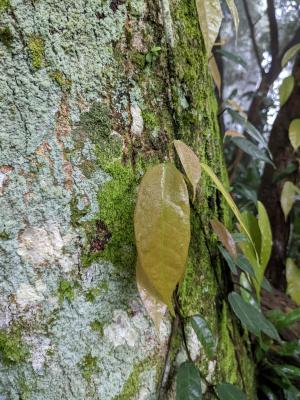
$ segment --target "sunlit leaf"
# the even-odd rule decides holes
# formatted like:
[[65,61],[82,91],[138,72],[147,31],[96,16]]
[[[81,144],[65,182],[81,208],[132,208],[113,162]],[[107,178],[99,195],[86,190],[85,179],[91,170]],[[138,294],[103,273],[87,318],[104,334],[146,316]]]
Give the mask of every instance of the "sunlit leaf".
[[234,121],[241,125],[248,134],[265,148],[267,148],[267,143],[263,136],[261,134],[253,125],[238,112],[235,111],[231,109],[227,109],[228,112]]
[[228,7],[230,11],[233,18],[234,26],[235,26],[236,36],[238,32],[239,22],[239,17],[237,8],[235,4],[234,0],[226,0],[227,4]]
[[221,93],[221,77],[218,66],[216,62],[215,58],[212,54],[211,56],[208,63],[211,74],[214,82],[218,90],[219,94]]
[[228,51],[223,49],[221,49],[216,50],[216,51],[226,58],[232,61],[237,64],[241,65],[246,71],[247,69],[247,64],[245,60],[239,55]]
[[233,143],[246,153],[252,156],[254,159],[263,161],[270,164],[274,166],[273,162],[270,159],[264,150],[255,145],[255,144],[244,138],[238,137],[232,137],[231,140]]
[[162,319],[166,312],[167,306],[163,303],[150,294],[147,289],[143,286],[139,279],[138,275],[140,271],[140,268],[137,268],[137,285],[140,296],[146,310],[148,314],[153,321],[155,325],[157,332],[160,332],[160,328]]
[[218,384],[215,389],[218,397],[221,400],[247,400],[246,396],[242,390],[238,387],[234,385],[227,383],[221,383],[223,384]]
[[181,364],[178,370],[176,382],[176,400],[202,400],[202,395],[201,380],[199,371],[193,363],[189,362],[184,362],[186,363]]
[[223,16],[221,6],[219,0],[196,0],[196,3],[199,20],[200,26],[203,36],[205,44],[207,55],[209,56],[210,54],[219,32]]
[[227,130],[224,135],[224,137],[240,137],[244,138],[244,135],[241,133],[237,131],[231,130]]
[[242,324],[246,326],[248,330],[258,336],[261,331],[265,333],[268,336],[279,341],[281,340],[276,329],[272,323],[265,318],[265,316],[252,305],[243,300],[241,296],[235,292],[229,293],[228,299],[232,309],[236,315],[240,320]]
[[230,255],[227,251],[227,250],[222,247],[223,246],[218,246],[218,248],[222,255],[226,261],[232,273],[235,275],[238,273],[236,266],[234,261]]
[[203,317],[199,315],[194,315],[196,316],[191,317],[191,324],[196,334],[206,353],[209,358],[211,359],[215,356],[216,350],[216,341],[206,321]]
[[183,167],[187,177],[191,184],[193,189],[193,200],[194,202],[196,192],[196,188],[200,179],[201,172],[199,159],[192,149],[180,140],[174,140],[174,145]]
[[287,292],[293,300],[297,305],[300,305],[300,268],[298,268],[294,261],[290,258],[288,258],[286,262],[286,272],[287,288]]
[[290,96],[293,90],[295,82],[294,78],[292,75],[283,79],[282,83],[279,89],[280,105],[281,107],[286,103]]
[[242,214],[241,214],[245,225],[250,234],[256,250],[259,255],[261,252],[261,244],[262,242],[261,231],[259,227],[258,219],[251,213],[247,211],[243,211]]
[[266,268],[270,258],[272,249],[272,232],[268,215],[264,206],[259,200],[258,202],[258,223],[261,234],[261,249],[260,251],[261,279],[263,276]]
[[139,281],[146,290],[158,300],[167,305],[173,315],[172,295],[176,286],[183,278],[185,272],[190,236],[190,212],[188,192],[183,176],[171,163],[157,165],[148,170],[144,176],[140,185],[134,218],[135,236],[138,256],[137,273]]
[[281,205],[285,218],[286,220],[296,200],[296,195],[298,190],[296,186],[291,182],[290,181],[286,181],[283,186],[281,193],[280,201]]
[[281,64],[283,68],[288,62],[291,58],[293,58],[300,49],[300,43],[297,43],[286,51],[282,59]]
[[300,145],[300,119],[295,119],[290,123],[289,128],[289,139],[295,151],[297,151],[297,150]]
[[213,229],[213,230],[217,236],[229,253],[233,259],[235,262],[237,258],[237,251],[234,239],[233,238],[230,233],[222,223],[215,218],[211,221],[211,225]]

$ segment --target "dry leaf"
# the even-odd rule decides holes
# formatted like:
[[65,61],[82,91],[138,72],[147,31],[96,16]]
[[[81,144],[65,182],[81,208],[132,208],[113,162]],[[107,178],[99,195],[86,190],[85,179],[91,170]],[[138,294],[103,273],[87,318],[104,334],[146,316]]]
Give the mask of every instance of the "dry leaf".
[[219,0],[196,0],[196,4],[198,13],[199,21],[205,44],[207,55],[210,56],[212,48],[213,47],[219,32],[223,15],[221,7]]
[[226,136],[233,137],[240,137],[244,138],[244,135],[241,133],[237,131],[231,130],[227,130],[224,135],[225,138]]
[[180,140],[174,140],[174,145],[183,167],[188,179],[193,187],[193,201],[195,200],[196,188],[200,179],[201,172],[199,159],[192,149]]
[[236,34],[237,36],[239,24],[239,17],[237,8],[235,4],[234,0],[226,0],[227,4],[228,7],[232,15],[235,28]]
[[147,171],[141,182],[134,217],[135,236],[138,255],[137,272],[139,283],[157,300],[167,305],[170,311],[174,315],[172,296],[177,284],[184,278],[190,238],[190,211],[188,191],[182,174],[171,163],[156,165]]
[[237,251],[235,242],[231,234],[221,222],[215,218],[211,221],[211,225],[213,230],[229,253],[233,259],[235,262],[237,258]]

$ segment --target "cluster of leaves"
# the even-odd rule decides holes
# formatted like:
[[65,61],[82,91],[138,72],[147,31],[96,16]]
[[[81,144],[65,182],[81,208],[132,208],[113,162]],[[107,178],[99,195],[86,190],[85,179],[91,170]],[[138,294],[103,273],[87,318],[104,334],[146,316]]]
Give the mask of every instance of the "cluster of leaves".
[[[287,355],[292,353],[297,356],[300,350],[299,343],[286,343],[282,341],[279,334],[280,330],[300,319],[300,310],[288,315],[278,312],[269,318],[263,314],[260,304],[261,289],[272,290],[264,276],[265,270],[269,260],[272,248],[272,236],[270,224],[266,211],[262,203],[257,202],[257,216],[245,211],[240,212],[232,197],[210,167],[200,162],[190,147],[177,140],[174,145],[189,183],[192,189],[191,200],[195,201],[196,190],[202,170],[208,175],[216,188],[220,191],[237,220],[238,232],[231,234],[218,219],[211,220],[211,227],[222,244],[218,247],[232,274],[238,278],[239,282],[235,282],[241,291],[232,291],[228,296],[228,301],[233,312],[245,328],[257,338],[257,359],[268,371],[268,376],[271,381],[270,387],[263,386],[266,393],[270,393],[273,386],[281,386],[290,399],[296,389],[292,381],[300,378],[300,369],[293,365],[288,364],[283,366],[270,362],[268,358],[269,354]],[[135,232],[138,255],[137,268],[137,280],[142,299],[150,315],[158,327],[164,311],[162,306],[166,305],[174,317],[173,296],[177,286],[184,278],[190,238],[190,214],[189,195],[185,178],[172,163],[155,165],[144,176],[140,186],[135,213]],[[190,359],[180,366],[177,377],[177,399],[202,399],[201,379],[205,379]],[[200,314],[185,319],[193,328],[209,359],[214,359],[216,350],[216,341],[207,322]],[[246,399],[245,394],[237,387],[228,383],[222,383],[212,388],[220,400],[235,399]]]

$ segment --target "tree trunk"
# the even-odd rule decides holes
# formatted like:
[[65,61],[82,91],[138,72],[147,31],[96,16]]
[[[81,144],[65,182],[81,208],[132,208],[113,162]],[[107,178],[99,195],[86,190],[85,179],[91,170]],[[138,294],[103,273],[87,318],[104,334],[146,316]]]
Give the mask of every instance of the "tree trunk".
[[[294,152],[290,142],[288,133],[290,124],[292,120],[300,117],[299,101],[300,97],[300,89],[299,85],[300,79],[300,57],[297,57],[293,69],[293,74],[295,81],[294,89],[288,100],[279,111],[271,131],[269,141],[269,148],[273,156],[274,162],[277,168],[276,172],[271,165],[265,165],[262,177],[259,193],[259,197],[267,209],[272,228],[274,246],[273,244],[272,252],[267,271],[267,275],[274,287],[285,292],[286,284],[285,267],[290,231],[290,218],[286,222],[280,203],[281,192],[284,183],[282,180],[276,183],[273,182],[274,174],[278,171],[284,171],[287,166],[292,163],[297,163],[298,154]],[[299,186],[299,170],[296,170],[293,174],[288,176],[285,180],[292,181]]]
[[[171,142],[174,138],[185,140],[226,182],[226,177],[216,117],[216,106],[194,2],[190,0],[133,1],[115,0],[0,0],[1,97],[0,212],[1,217],[0,248],[1,263],[0,398],[7,400],[157,399],[162,377],[167,375],[164,398],[174,399],[175,368],[186,356],[180,341],[173,341],[168,352],[171,320],[167,315],[158,334],[138,297],[135,280],[135,251],[133,229],[133,212],[139,181],[148,166],[173,157]],[[184,315],[204,314],[218,339],[217,360],[208,362],[193,333],[188,329],[189,350],[209,382],[236,382],[247,391],[249,400],[254,398],[253,368],[249,347],[229,312],[225,299],[230,282],[221,268],[209,222],[214,215],[229,222],[231,216],[208,181],[203,175],[192,219],[192,237],[187,273],[180,290],[180,302]]]

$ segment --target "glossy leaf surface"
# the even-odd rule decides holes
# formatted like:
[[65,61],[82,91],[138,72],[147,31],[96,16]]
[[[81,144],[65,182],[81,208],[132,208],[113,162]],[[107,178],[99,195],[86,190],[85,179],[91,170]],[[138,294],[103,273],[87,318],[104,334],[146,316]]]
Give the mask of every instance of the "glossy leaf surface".
[[215,356],[216,348],[216,341],[206,321],[203,317],[199,315],[194,315],[196,316],[191,317],[191,324],[194,330],[208,357],[211,359]]
[[283,80],[281,85],[279,89],[280,105],[281,107],[286,103],[290,96],[292,92],[294,87],[295,81],[293,76],[289,76],[284,79]]
[[196,3],[199,20],[200,26],[203,36],[205,44],[207,55],[210,56],[212,48],[215,42],[219,32],[223,16],[221,6],[219,0],[196,0]]
[[246,396],[242,390],[236,386],[228,383],[217,384],[215,391],[216,390],[217,395],[220,400],[247,400]]
[[199,159],[192,149],[180,140],[174,140],[174,145],[183,167],[187,177],[191,184],[193,189],[193,200],[195,199],[196,189],[200,179],[201,172]]
[[300,144],[300,118],[292,120],[292,121],[289,126],[289,139],[295,151],[299,148]]
[[176,400],[202,400],[202,392],[200,374],[198,369],[193,363],[189,362],[184,362],[186,363],[181,364],[178,371],[177,375],[176,384]]
[[135,237],[138,255],[137,272],[138,280],[151,295],[168,306],[171,312],[174,313],[172,302],[172,294],[178,282],[182,280],[185,272],[190,236],[190,210],[188,192],[183,176],[173,165],[168,163],[156,165],[146,172],[140,185],[134,218]]
[[235,242],[229,231],[226,228],[220,221],[215,218],[211,221],[211,225],[213,230],[221,242],[227,250],[233,259],[235,262],[237,258],[237,251]]
[[287,288],[287,292],[291,297],[297,305],[300,305],[300,268],[298,268],[294,261],[290,258],[288,258],[286,262],[286,270]]

